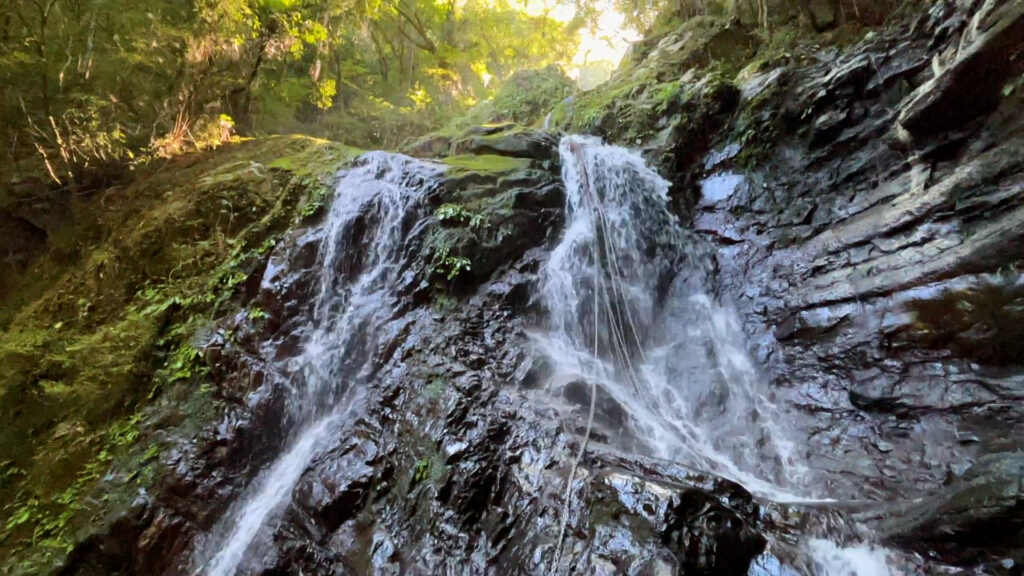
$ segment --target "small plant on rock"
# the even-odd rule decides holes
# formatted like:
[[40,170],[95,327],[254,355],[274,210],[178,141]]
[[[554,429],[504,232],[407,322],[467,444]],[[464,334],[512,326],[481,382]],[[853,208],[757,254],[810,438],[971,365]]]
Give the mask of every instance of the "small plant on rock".
[[431,265],[431,271],[442,276],[450,282],[463,272],[467,272],[471,270],[471,261],[467,258],[451,254],[451,246],[443,246],[435,252]]
[[481,228],[487,226],[487,220],[482,214],[473,212],[458,204],[447,203],[441,205],[435,210],[434,215],[437,221],[467,225],[471,228]]

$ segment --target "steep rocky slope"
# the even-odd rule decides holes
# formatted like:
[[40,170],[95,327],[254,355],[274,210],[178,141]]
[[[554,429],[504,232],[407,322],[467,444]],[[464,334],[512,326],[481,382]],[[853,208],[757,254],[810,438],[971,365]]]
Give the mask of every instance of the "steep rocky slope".
[[[905,6],[889,24],[850,38],[835,34],[782,46],[739,23],[700,17],[639,45],[610,83],[563,103],[549,117],[550,130],[590,132],[641,150],[672,182],[672,205],[681,219],[712,246],[717,297],[736,303],[753,353],[774,386],[777,402],[798,407],[793,424],[806,439],[802,453],[840,503],[784,505],[753,497],[744,487],[696,470],[591,444],[568,491],[565,484],[585,425],[588,394],[569,397],[558,411],[543,388],[545,368],[525,336],[545,314],[533,296],[541,268],[564,223],[564,194],[554,134],[508,126],[481,127],[459,137],[427,139],[408,152],[445,158],[446,170],[427,196],[428,225],[404,257],[399,303],[377,343],[355,424],[302,474],[258,574],[475,573],[785,574],[810,570],[773,543],[818,529],[855,542],[854,519],[904,554],[900,568],[928,573],[1014,573],[1023,561],[1020,439],[1024,431],[1021,258],[1024,253],[1024,85],[1024,5],[1018,2],[947,2]],[[168,435],[164,449],[143,457],[150,467],[140,492],[131,471],[140,455],[119,462],[98,489],[131,493],[108,516],[58,543],[61,574],[187,574],[196,545],[281,446],[285,392],[267,359],[292,354],[309,314],[320,240],[316,217],[295,226],[302,202],[292,197],[269,245],[247,263],[218,319],[189,341],[204,390],[217,404],[210,425],[182,430],[148,417],[142,435]],[[251,144],[237,150],[259,178],[253,183],[231,169],[231,190],[293,190],[274,179],[316,165],[316,176],[343,167],[341,157],[280,160],[281,152]],[[10,528],[3,549],[37,552],[30,535],[43,521],[35,517]],[[37,367],[49,349],[31,346]],[[163,392],[164,401],[180,408],[179,396]],[[22,572],[39,573],[39,564],[21,564]],[[599,409],[614,417],[616,406],[603,402]],[[134,436],[123,443],[142,454]]]
[[213,319],[235,311],[250,298],[268,255],[285,231],[314,216],[328,193],[321,178],[355,152],[338,144],[298,137],[242,142],[208,152],[149,164],[124,185],[90,193],[36,194],[34,203],[7,207],[3,217],[20,224],[13,231],[18,241],[6,246],[21,263],[8,269],[0,312],[0,418],[0,563],[5,573],[45,573],[85,533],[105,524],[105,515],[128,506],[140,490],[164,473],[158,456],[179,440],[214,421],[220,411],[195,339]]

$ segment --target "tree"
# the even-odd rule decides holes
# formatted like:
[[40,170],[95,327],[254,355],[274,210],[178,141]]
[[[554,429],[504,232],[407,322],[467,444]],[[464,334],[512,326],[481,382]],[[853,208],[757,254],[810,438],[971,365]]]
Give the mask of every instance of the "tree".
[[495,83],[520,70],[567,60],[574,49],[579,21],[566,25],[545,16],[532,15],[508,0],[0,0],[0,135],[5,146],[1,162],[16,179],[44,176],[56,185],[86,185],[95,174],[124,165],[127,157],[148,149],[167,154],[217,141],[227,117],[242,134],[300,130],[367,146],[394,144],[397,137],[423,131],[491,94]]

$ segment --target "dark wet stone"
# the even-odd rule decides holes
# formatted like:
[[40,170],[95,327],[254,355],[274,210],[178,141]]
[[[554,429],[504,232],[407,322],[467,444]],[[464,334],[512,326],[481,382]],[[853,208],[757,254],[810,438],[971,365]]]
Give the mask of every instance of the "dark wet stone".
[[[629,420],[629,412],[600,386],[596,386],[595,421],[614,430],[621,430],[626,426]],[[570,402],[579,406],[584,413],[588,413],[591,400],[592,385],[584,381],[575,381],[565,385],[563,392],[564,397]]]
[[1024,50],[1024,6],[1019,2],[994,3],[997,7],[985,23],[978,25],[977,37],[959,52],[955,60],[933,80],[919,89],[919,93],[901,112],[899,122],[915,138],[925,138],[956,128],[995,109],[999,104],[1006,81],[1024,71],[1024,64],[1020,57]]
[[988,560],[994,556],[1024,557],[1024,454],[1018,453],[987,454],[959,477],[935,493],[913,502],[897,504],[884,512],[885,516],[875,524],[887,539],[897,544],[937,554],[953,562],[963,564]]
[[[146,499],[141,499],[125,512],[110,520],[104,530],[91,535],[76,547],[69,555],[64,567],[56,572],[59,576],[104,576],[114,574],[132,574],[134,566],[136,541],[140,536],[143,529],[150,519],[151,510]],[[138,546],[145,546],[142,541]]]

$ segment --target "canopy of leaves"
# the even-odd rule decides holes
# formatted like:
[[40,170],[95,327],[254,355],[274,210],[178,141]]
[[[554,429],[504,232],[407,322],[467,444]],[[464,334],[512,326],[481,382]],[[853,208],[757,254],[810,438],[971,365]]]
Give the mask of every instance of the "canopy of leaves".
[[87,186],[102,183],[139,153],[167,154],[217,144],[236,131],[243,134],[305,132],[363,146],[393,146],[490,96],[495,86],[515,72],[567,61],[575,50],[579,22],[564,23],[528,10],[516,0],[0,0],[0,169],[0,207],[12,201],[12,188],[41,184]]

